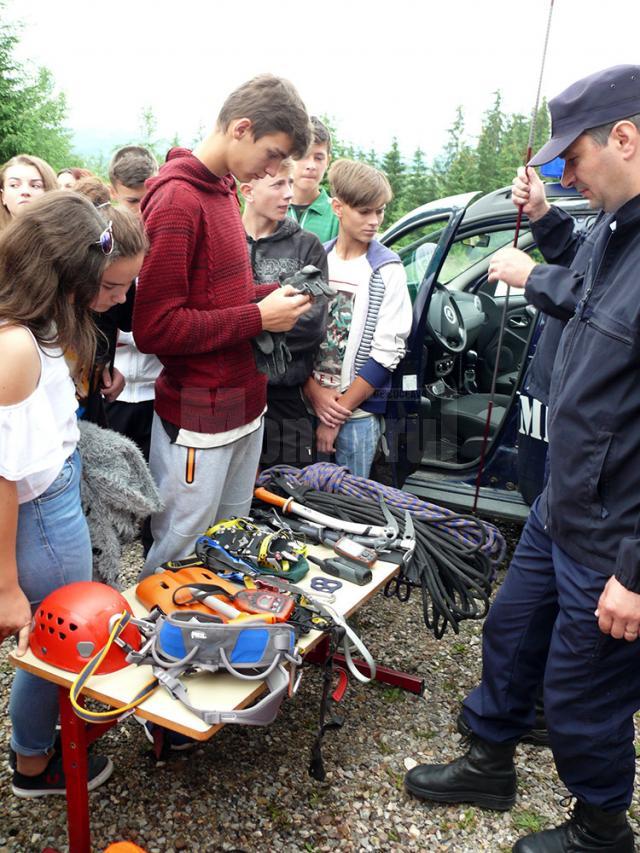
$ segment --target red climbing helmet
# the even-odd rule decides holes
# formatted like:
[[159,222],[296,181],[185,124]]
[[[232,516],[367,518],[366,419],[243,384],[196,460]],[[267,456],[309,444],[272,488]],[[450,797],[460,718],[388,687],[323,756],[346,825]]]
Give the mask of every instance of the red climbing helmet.
[[[124,611],[132,612],[127,600],[116,590],[102,583],[88,581],[73,583],[59,588],[48,595],[35,611],[29,646],[36,657],[52,665],[71,672],[79,672],[91,657],[101,650],[107,643],[110,633],[110,620]],[[107,653],[99,669],[100,674],[110,673],[126,666],[126,652],[118,645],[114,643]],[[121,639],[137,651],[141,647],[141,638],[137,627],[129,622],[120,635]]]

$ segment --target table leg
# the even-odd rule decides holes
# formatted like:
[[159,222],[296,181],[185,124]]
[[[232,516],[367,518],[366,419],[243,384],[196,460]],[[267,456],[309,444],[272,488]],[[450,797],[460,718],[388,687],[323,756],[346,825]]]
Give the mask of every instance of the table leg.
[[91,853],[88,792],[87,743],[87,735],[85,723],[74,712],[70,702],[68,690],[60,686],[59,697],[63,765],[66,781],[67,819],[69,846],[69,853]]

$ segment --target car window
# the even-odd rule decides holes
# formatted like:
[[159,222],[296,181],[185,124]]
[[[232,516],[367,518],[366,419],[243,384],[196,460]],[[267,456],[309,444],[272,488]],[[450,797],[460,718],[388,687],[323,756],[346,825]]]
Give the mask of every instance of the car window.
[[515,229],[507,229],[480,233],[466,236],[453,243],[440,273],[439,280],[441,284],[448,284],[455,278],[480,261],[506,246],[513,245]]
[[[478,293],[485,293],[493,298],[506,296],[507,290],[507,286],[502,282],[490,283],[485,280],[477,290]],[[596,214],[574,215],[575,224],[578,231],[587,230],[591,227],[597,218]],[[526,246],[524,249],[536,263],[541,263],[545,265],[546,261],[538,248],[534,246]],[[497,236],[504,235],[510,238],[503,245],[513,245],[514,230],[506,231],[496,232],[490,236]],[[443,275],[440,276],[441,281],[446,273],[447,263],[445,262]],[[524,229],[520,234],[529,233],[528,229]],[[501,247],[494,243],[495,249]]]
[[[477,290],[478,293],[485,293],[493,298],[506,296],[508,288],[506,284],[501,281],[489,283],[486,279]],[[529,247],[524,250],[537,263],[545,264],[546,262],[540,251],[535,247]],[[520,288],[515,291],[521,294],[524,293]],[[511,291],[512,295],[514,291],[512,287]]]
[[398,253],[405,269],[410,296],[413,301],[423,280],[430,260],[436,248],[441,235],[444,223],[441,219],[426,224],[404,235],[397,240],[389,244],[392,249]]

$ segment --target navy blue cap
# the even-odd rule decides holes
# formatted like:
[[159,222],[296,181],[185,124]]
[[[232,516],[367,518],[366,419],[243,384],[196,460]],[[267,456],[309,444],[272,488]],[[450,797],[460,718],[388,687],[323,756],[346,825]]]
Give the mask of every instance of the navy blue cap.
[[547,163],[559,156],[586,130],[620,120],[640,113],[640,65],[618,65],[595,73],[574,83],[549,102],[552,130],[551,138],[531,159],[527,165],[538,166]]

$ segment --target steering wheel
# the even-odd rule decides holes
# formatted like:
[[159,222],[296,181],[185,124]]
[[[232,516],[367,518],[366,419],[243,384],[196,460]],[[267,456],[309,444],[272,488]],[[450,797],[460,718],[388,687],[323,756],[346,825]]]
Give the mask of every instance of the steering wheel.
[[439,283],[435,283],[432,290],[426,321],[426,327],[428,334],[448,352],[454,354],[464,351],[467,343],[467,334],[460,309],[445,286]]

